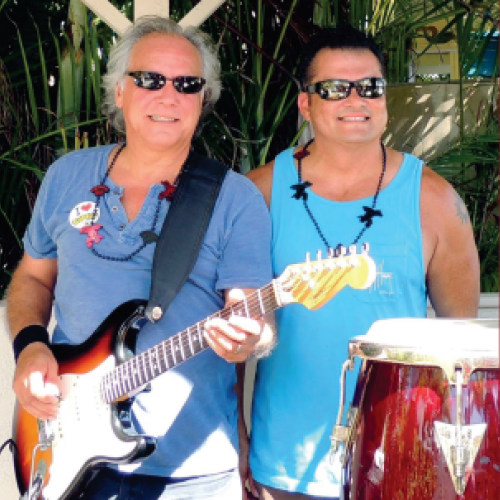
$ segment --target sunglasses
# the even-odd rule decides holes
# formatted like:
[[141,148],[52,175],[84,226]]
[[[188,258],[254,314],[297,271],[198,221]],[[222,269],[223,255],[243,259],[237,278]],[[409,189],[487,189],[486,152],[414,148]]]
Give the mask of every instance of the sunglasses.
[[205,78],[192,76],[178,76],[173,78],[169,78],[159,73],[147,71],[135,71],[131,72],[127,72],[127,75],[132,77],[136,86],[143,89],[155,91],[159,90],[165,86],[167,81],[172,81],[174,89],[178,92],[184,94],[195,94],[201,91],[206,82]]
[[386,89],[386,82],[384,78],[378,77],[370,77],[354,81],[339,79],[332,79],[326,80],[305,86],[304,90],[310,93],[317,93],[321,99],[332,101],[342,100],[347,98],[350,95],[352,88],[355,88],[359,96],[363,98],[374,99],[385,95]]

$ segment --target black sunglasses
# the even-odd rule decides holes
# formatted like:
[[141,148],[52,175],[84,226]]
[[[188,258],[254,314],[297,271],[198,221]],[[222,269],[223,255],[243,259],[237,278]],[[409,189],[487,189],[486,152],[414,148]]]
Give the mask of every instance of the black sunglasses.
[[309,93],[317,93],[323,99],[331,101],[344,100],[350,95],[352,88],[355,88],[359,96],[363,98],[374,99],[385,95],[386,89],[386,82],[384,78],[378,77],[368,77],[356,81],[352,81],[341,79],[331,79],[318,82],[305,86],[303,89]]
[[188,94],[194,94],[200,92],[206,82],[205,78],[192,76],[178,76],[173,78],[169,78],[159,73],[147,71],[134,71],[130,72],[127,72],[127,75],[132,77],[136,86],[145,89],[154,91],[163,88],[166,84],[167,81],[172,81],[174,89],[179,93]]

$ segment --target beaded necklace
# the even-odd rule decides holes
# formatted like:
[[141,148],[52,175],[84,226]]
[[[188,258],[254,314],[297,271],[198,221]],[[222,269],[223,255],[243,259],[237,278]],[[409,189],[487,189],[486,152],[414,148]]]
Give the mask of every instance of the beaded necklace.
[[90,191],[95,195],[96,199],[92,217],[89,225],[81,229],[80,233],[87,235],[86,245],[96,257],[106,260],[120,262],[125,262],[130,260],[149,244],[157,241],[156,227],[158,220],[162,200],[172,201],[181,174],[184,170],[187,160],[181,169],[173,185],[166,181],[160,181],[164,187],[163,191],[159,193],[154,216],[150,229],[140,233],[142,240],[140,246],[127,255],[118,257],[101,253],[94,248],[94,244],[99,243],[104,237],[97,232],[102,228],[102,224],[95,224],[101,198],[111,190],[105,183],[109,176],[115,164],[118,157],[125,147],[124,143],[118,149],[104,175],[99,185],[93,187]]
[[[298,164],[298,183],[291,186],[296,192],[292,197],[298,200],[302,199],[306,211],[321,239],[326,246],[328,252],[331,253],[334,249],[329,243],[311,211],[307,201],[308,197],[306,189],[313,185],[311,182],[302,180],[302,159],[310,155],[309,147],[314,140],[312,139],[305,144],[302,150],[293,155]],[[380,142],[383,157],[382,170],[379,179],[376,191],[373,197],[371,207],[363,206],[364,214],[358,217],[364,225],[357,236],[354,240],[351,246],[357,244],[361,237],[365,232],[373,223],[373,217],[383,217],[382,211],[376,209],[376,205],[386,171],[386,150],[384,144]],[[340,243],[334,248],[339,249],[344,248]]]

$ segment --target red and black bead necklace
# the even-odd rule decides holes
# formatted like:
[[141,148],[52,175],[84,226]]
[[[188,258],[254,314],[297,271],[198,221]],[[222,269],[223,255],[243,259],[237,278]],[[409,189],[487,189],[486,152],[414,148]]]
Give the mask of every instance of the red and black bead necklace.
[[[315,227],[318,234],[325,245],[329,253],[335,249],[329,243],[311,211],[307,201],[308,195],[306,189],[313,185],[311,182],[302,180],[302,160],[306,157],[310,155],[309,147],[314,140],[312,139],[306,143],[302,149],[293,155],[298,164],[298,183],[291,186],[295,193],[292,197],[298,200],[302,199],[306,211]],[[364,214],[358,217],[364,225],[351,245],[356,245],[359,241],[361,237],[365,232],[373,223],[373,217],[383,217],[382,211],[376,209],[376,205],[386,171],[386,163],[387,159],[385,145],[381,142],[381,146],[383,158],[381,175],[380,175],[377,187],[372,202],[371,207],[363,206]],[[336,250],[344,246],[340,243],[335,248]]]
[[156,226],[158,221],[160,210],[162,200],[172,201],[180,176],[184,169],[184,165],[172,185],[167,181],[160,181],[164,187],[163,191],[159,193],[154,216],[150,229],[140,233],[142,240],[140,246],[127,255],[118,257],[104,254],[99,252],[94,248],[94,244],[99,243],[104,237],[97,232],[103,227],[99,224],[95,224],[101,198],[111,190],[105,183],[109,176],[120,154],[127,145],[123,144],[118,149],[104,175],[99,185],[93,187],[90,191],[96,196],[96,200],[91,220],[89,225],[81,229],[80,232],[87,235],[86,245],[95,256],[105,260],[123,262],[130,260],[149,244],[157,241]]

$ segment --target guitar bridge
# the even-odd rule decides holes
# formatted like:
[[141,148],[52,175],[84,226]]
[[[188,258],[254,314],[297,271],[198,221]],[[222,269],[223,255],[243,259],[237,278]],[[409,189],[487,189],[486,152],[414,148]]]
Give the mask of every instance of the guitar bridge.
[[45,420],[37,420],[38,434],[39,439],[38,443],[41,450],[44,451],[48,450],[52,445],[55,438],[55,421]]

